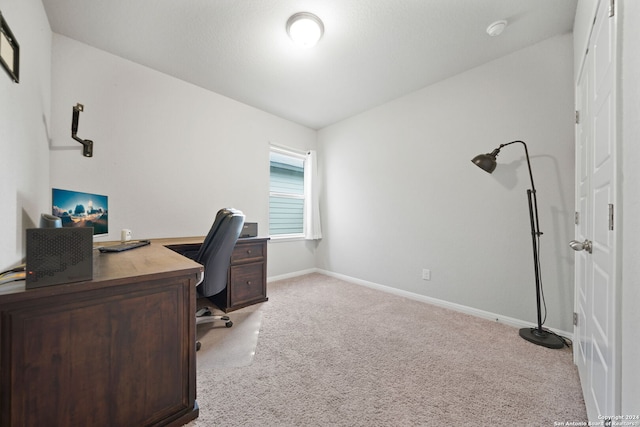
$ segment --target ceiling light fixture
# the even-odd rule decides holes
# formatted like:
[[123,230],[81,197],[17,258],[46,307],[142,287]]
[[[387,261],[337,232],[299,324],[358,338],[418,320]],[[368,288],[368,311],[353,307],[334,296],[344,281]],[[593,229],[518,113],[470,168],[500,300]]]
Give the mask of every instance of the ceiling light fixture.
[[324,32],[324,26],[321,20],[316,15],[306,12],[300,12],[291,16],[288,20],[286,25],[286,29],[289,36],[295,43],[303,47],[307,48],[315,46],[322,36]]
[[492,37],[499,36],[503,32],[507,25],[507,21],[505,20],[499,20],[489,25],[486,30],[487,34]]

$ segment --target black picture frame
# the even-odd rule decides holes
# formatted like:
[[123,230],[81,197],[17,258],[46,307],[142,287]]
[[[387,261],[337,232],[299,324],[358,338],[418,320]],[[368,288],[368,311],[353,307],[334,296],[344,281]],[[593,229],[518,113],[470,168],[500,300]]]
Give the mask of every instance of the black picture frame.
[[5,70],[7,72],[14,82],[19,83],[19,62],[20,54],[19,45],[0,11],[0,62]]

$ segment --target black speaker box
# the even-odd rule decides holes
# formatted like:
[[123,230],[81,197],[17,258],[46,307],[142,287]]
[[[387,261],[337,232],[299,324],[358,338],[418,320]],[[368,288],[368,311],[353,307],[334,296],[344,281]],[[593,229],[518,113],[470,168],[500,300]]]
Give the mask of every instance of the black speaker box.
[[258,224],[256,223],[246,222],[243,224],[243,228],[241,231],[240,237],[243,238],[252,237],[256,237],[258,232],[257,228]]
[[26,230],[26,247],[27,251],[26,264],[26,289],[42,287],[93,279],[93,228],[38,228]]

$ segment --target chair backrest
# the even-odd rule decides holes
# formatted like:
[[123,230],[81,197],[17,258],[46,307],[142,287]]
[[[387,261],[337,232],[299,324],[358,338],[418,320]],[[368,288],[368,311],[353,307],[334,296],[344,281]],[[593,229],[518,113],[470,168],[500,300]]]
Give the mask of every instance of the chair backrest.
[[197,289],[201,295],[207,297],[215,295],[221,292],[226,287],[228,270],[233,249],[240,234],[243,226],[245,217],[241,211],[231,208],[226,208],[218,211],[215,220],[196,257],[195,260],[204,266],[204,279]]

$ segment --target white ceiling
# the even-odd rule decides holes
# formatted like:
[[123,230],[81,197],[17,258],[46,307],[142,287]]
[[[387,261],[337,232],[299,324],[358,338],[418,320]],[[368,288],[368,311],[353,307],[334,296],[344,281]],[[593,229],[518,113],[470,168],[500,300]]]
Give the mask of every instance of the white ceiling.
[[[53,31],[79,41],[311,128],[318,129],[540,41],[572,30],[577,0],[42,0]],[[323,20],[326,33],[315,48],[305,49],[295,46],[286,36],[285,25],[290,15],[301,11],[313,12]],[[504,18],[510,23],[500,37],[489,37],[485,31],[488,24]]]

